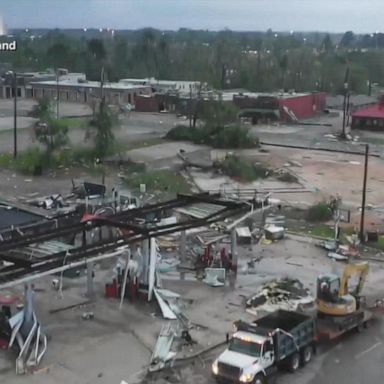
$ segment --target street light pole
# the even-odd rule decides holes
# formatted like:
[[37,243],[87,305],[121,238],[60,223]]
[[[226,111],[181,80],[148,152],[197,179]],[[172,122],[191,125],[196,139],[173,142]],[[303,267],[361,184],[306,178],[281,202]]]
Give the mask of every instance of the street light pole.
[[16,158],[17,156],[17,74],[15,71],[13,74],[13,81],[14,101],[14,152],[13,157]]
[[360,239],[363,244],[365,242],[364,229],[365,208],[366,202],[366,188],[367,180],[368,160],[369,146],[367,143],[365,146],[365,154],[364,175],[363,181],[362,200],[361,214],[360,223]]

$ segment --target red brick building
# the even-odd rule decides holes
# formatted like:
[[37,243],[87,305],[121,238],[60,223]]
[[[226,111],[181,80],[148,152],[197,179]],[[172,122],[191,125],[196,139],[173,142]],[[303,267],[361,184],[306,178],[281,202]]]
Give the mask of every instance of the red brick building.
[[254,123],[269,121],[275,121],[288,122],[311,118],[325,109],[326,101],[326,94],[322,92],[317,93],[304,93],[298,94],[294,93],[274,94],[270,95],[264,94],[255,94],[251,93],[235,95],[233,97],[234,104],[241,110],[240,116],[251,118]]

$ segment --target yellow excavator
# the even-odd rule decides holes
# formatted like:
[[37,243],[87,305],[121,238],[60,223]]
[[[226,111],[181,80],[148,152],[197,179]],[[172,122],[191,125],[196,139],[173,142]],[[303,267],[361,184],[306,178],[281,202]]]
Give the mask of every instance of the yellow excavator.
[[[369,269],[368,263],[364,262],[363,263],[353,264],[347,264],[341,277],[331,274],[319,275],[317,283],[317,308],[319,316],[327,316],[334,317],[351,315],[358,311],[360,307],[361,295],[363,288]],[[350,290],[348,284],[350,279],[355,275],[358,276],[358,282],[356,286],[353,290]]]

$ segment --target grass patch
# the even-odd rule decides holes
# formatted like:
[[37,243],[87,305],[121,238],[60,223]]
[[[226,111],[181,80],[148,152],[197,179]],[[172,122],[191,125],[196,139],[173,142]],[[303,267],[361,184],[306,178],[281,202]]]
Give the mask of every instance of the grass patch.
[[95,162],[96,155],[93,149],[83,148],[72,149],[70,148],[65,148],[53,151],[50,155],[46,152],[37,147],[33,147],[23,152],[19,153],[15,160],[11,154],[4,154],[0,155],[0,166],[10,168],[23,174],[30,175],[40,175],[45,170],[50,168],[69,167],[76,165],[86,166],[89,168],[96,167]]
[[[293,228],[292,231],[297,233],[301,233],[306,235],[331,239],[334,239],[335,235],[334,227],[332,226],[319,224],[314,226],[309,226],[305,228]],[[340,233],[340,242],[347,244],[346,236],[352,235],[354,233],[354,229],[352,227],[348,228],[341,228]]]
[[272,174],[270,170],[260,165],[253,164],[249,162],[234,155],[227,155],[225,159],[217,164],[217,167],[226,175],[230,177],[238,179],[242,181],[253,181],[261,178],[265,178]]
[[5,153],[4,154],[0,154],[0,167],[9,167],[11,165],[13,160],[13,156],[11,154]]
[[377,248],[381,250],[382,251],[384,251],[384,236],[379,236],[379,238],[377,244]]
[[76,117],[74,118],[62,118],[58,120],[68,127],[68,129],[74,129],[85,128],[89,127],[89,126],[91,119],[87,117]]
[[384,145],[384,138],[380,138],[366,137],[362,137],[361,139],[360,137],[360,142],[365,142],[371,144],[375,144]]
[[123,146],[121,146],[121,150],[130,150],[135,149],[148,147],[152,146],[166,143],[166,141],[162,138],[151,138],[149,139],[141,140],[130,142]]
[[259,139],[251,133],[247,127],[236,125],[230,125],[219,128],[208,128],[207,126],[199,128],[190,128],[189,126],[179,125],[173,128],[166,134],[165,138],[177,141],[190,141],[196,144],[202,144],[209,145],[215,148],[230,148],[234,149],[239,148],[259,148]]
[[329,221],[332,217],[332,212],[329,206],[326,202],[321,202],[313,205],[308,209],[307,216],[308,221],[313,222]]
[[49,165],[50,160],[45,152],[42,152],[38,147],[34,147],[24,152],[19,154],[18,153],[18,157],[12,161],[12,167],[17,171],[23,174],[37,176],[42,174],[43,170],[48,163]]
[[324,226],[318,225],[320,226],[314,226],[313,228],[309,228],[307,231],[307,233],[312,235],[314,236],[328,238],[334,238],[335,234],[334,228],[332,228],[328,226]]
[[177,193],[187,193],[190,191],[190,187],[184,178],[180,175],[172,171],[168,170],[155,170],[151,171],[133,174],[126,179],[127,185],[132,188],[139,189],[140,184],[145,184],[147,192],[164,191],[176,194]]

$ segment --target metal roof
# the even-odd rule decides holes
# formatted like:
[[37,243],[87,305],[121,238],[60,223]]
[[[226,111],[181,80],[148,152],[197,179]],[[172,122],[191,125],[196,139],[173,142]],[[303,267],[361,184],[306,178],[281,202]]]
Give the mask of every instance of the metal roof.
[[384,106],[378,105],[366,108],[357,111],[352,114],[352,117],[359,118],[369,118],[384,119]]
[[38,215],[9,206],[0,205],[0,230],[7,229],[13,227],[26,225],[37,222],[43,220],[43,217]]
[[223,209],[223,207],[219,205],[210,204],[206,203],[197,203],[195,204],[191,204],[190,206],[177,208],[174,210],[177,212],[182,213],[188,216],[200,219],[202,219],[209,215],[216,213]]
[[[64,80],[57,82],[53,80],[48,81],[39,81],[29,83],[32,85],[36,85],[57,86],[57,85],[61,86],[81,88],[100,88],[100,81],[92,81],[80,82],[72,80]],[[106,89],[127,90],[134,89],[138,89],[149,88],[149,85],[136,85],[124,83],[104,83],[103,88]]]

